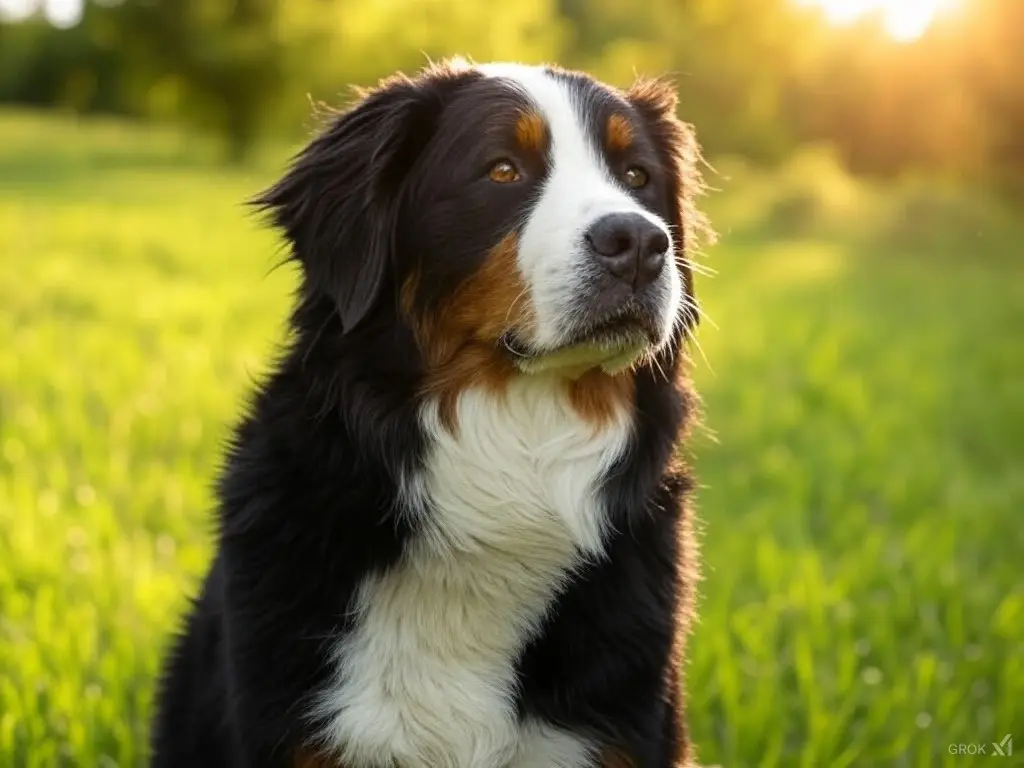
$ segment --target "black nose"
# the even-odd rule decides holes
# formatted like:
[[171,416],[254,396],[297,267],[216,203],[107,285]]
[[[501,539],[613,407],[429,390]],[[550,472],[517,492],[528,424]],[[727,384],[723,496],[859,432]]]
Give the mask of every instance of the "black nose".
[[649,285],[658,277],[664,266],[669,246],[668,236],[662,228],[638,213],[616,213],[603,216],[591,225],[585,236],[591,255],[615,277],[633,287],[635,292]]

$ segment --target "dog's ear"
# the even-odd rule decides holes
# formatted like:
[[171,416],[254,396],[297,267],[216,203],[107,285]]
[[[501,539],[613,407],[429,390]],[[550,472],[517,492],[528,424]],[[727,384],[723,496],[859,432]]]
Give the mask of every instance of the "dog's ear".
[[672,225],[676,231],[676,260],[683,275],[686,301],[683,309],[687,327],[697,325],[699,314],[694,290],[692,265],[701,238],[713,239],[713,234],[706,220],[696,207],[696,199],[704,190],[700,169],[701,156],[694,129],[680,120],[677,115],[678,97],[674,83],[664,79],[642,79],[637,81],[627,93],[627,98],[648,125],[660,156],[671,173],[671,194],[675,202]]
[[402,180],[429,137],[429,127],[416,118],[427,86],[404,77],[395,77],[364,95],[352,109],[333,118],[324,131],[296,156],[284,178],[252,201],[258,209],[268,212],[273,223],[283,231],[290,242],[293,258],[300,262],[308,285],[334,298],[345,333],[358,326],[379,301],[390,270],[394,269],[394,234]]

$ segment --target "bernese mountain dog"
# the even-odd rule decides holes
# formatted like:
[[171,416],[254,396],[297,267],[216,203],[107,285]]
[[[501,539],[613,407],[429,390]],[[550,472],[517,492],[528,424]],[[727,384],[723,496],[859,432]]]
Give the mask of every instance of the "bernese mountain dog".
[[684,720],[682,649],[691,619],[697,568],[688,498],[693,481],[678,453],[696,401],[686,374],[686,354],[697,317],[690,258],[697,227],[698,151],[692,133],[676,116],[677,96],[664,80],[642,80],[625,92],[564,68],[450,61],[383,81],[338,115],[296,156],[283,178],[253,201],[281,232],[301,275],[286,346],[234,433],[217,484],[217,539],[212,566],[168,657],[155,702],[151,763],[158,768],[248,767],[361,768],[677,768],[694,764]]

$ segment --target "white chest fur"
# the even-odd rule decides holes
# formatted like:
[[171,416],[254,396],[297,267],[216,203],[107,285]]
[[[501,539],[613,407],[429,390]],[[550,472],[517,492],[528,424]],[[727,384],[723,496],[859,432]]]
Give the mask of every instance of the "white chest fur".
[[457,406],[459,429],[454,435],[442,428],[433,404],[420,415],[432,443],[425,472],[406,483],[407,502],[417,515],[420,532],[391,571],[370,576],[362,584],[355,603],[356,627],[337,648],[338,676],[319,704],[330,721],[325,737],[353,767],[389,765],[392,759],[405,768],[581,768],[591,763],[590,746],[573,735],[535,723],[519,724],[514,709],[516,655],[535,631],[572,569],[585,558],[601,556],[606,520],[597,493],[601,479],[626,446],[630,427],[626,416],[599,430],[580,419],[551,383],[525,379],[512,385],[504,402],[478,390],[462,393]]

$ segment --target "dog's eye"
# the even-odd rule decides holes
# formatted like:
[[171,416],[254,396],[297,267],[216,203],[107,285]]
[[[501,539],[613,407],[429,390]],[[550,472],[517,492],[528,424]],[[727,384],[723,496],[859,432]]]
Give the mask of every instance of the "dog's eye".
[[489,170],[488,175],[491,180],[497,183],[510,183],[519,180],[520,175],[515,166],[509,160],[501,160],[494,163]]
[[645,186],[649,182],[649,177],[646,171],[639,167],[634,166],[627,169],[625,173],[625,179],[628,186],[635,189],[639,189]]

